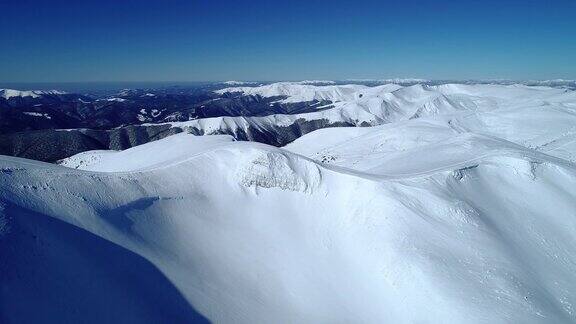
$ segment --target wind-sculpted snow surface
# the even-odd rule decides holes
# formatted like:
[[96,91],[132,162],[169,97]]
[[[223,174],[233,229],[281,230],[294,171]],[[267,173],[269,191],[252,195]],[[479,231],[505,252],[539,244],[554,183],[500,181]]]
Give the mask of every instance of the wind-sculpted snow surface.
[[[237,142],[228,136],[198,136],[182,133],[120,152],[85,152],[61,162],[68,167],[0,156],[0,251],[0,322],[146,322],[295,323],[576,323],[576,165],[574,92],[548,88],[441,86],[431,89],[424,87],[409,87],[384,94],[395,115],[412,116],[418,111],[418,118],[401,118],[382,126],[358,128],[334,128],[315,131],[282,148],[251,142]],[[356,109],[374,107],[354,103]]]
[[240,170],[239,177],[242,184],[247,187],[279,188],[286,190],[310,192],[319,185],[321,178],[320,170],[317,166],[296,156],[291,156],[278,152],[267,152],[250,161],[247,166]]

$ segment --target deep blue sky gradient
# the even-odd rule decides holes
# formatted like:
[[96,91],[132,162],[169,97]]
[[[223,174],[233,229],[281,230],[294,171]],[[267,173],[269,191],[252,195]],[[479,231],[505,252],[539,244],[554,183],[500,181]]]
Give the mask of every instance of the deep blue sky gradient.
[[415,77],[438,79],[504,78],[511,79],[576,79],[576,0],[558,0],[518,1],[514,0],[454,1],[353,1],[335,0],[331,1],[201,0],[178,1],[122,0],[78,1],[0,0],[0,82],[112,81],[143,81],[282,80]]

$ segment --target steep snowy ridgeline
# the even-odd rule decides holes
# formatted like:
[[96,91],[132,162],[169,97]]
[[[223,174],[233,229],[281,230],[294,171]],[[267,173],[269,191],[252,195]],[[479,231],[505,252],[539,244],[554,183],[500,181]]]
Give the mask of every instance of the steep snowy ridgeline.
[[[215,91],[216,93],[220,94],[240,92],[246,95],[259,95],[263,97],[270,97],[285,96],[288,97],[280,101],[286,103],[293,102],[304,102],[316,100],[321,101],[327,100],[335,102],[338,101],[345,101],[354,99],[357,91],[368,88],[367,86],[359,85],[326,85],[320,86],[307,83],[295,82],[280,82],[256,87],[237,87],[227,88]],[[396,85],[384,85],[377,88],[383,91],[392,91],[401,87]]]
[[[289,147],[293,149],[314,137],[356,158],[359,163],[319,164],[294,153],[262,144],[180,134],[133,149],[105,155],[88,167],[93,170],[125,172],[90,172],[9,157],[0,157],[0,249],[10,252],[0,254],[0,296],[1,322],[64,318],[74,321],[103,321],[108,313],[117,320],[160,322],[189,321],[199,316],[196,311],[211,321],[223,323],[283,322],[442,323],[575,323],[576,283],[576,169],[572,163],[494,137],[461,132],[446,122],[422,119],[374,128],[324,130],[310,134]],[[377,149],[394,156],[395,168],[378,162]],[[106,308],[108,299],[115,305],[110,312],[95,311],[91,304]],[[69,268],[93,270],[77,273],[65,270]],[[115,269],[120,259],[124,267]]]
[[[250,135],[255,131],[261,131],[281,135],[277,128],[287,128],[294,125],[297,121],[304,122],[321,122],[323,127],[335,125],[348,126],[364,126],[375,125],[413,117],[417,114],[424,115],[452,112],[461,108],[462,104],[458,102],[450,102],[443,96],[437,92],[419,85],[403,88],[396,85],[386,85],[374,87],[369,87],[356,85],[336,86],[307,86],[289,83],[277,83],[271,85],[253,88],[229,88],[233,89],[259,89],[255,91],[249,91],[260,95],[273,97],[293,92],[294,96],[285,100],[303,101],[320,100],[336,101],[331,108],[308,113],[285,115],[273,115],[262,117],[220,117],[199,119],[186,122],[170,123],[175,127],[195,129],[198,134],[231,134],[238,138],[238,134],[248,134],[245,139],[254,140]],[[472,109],[477,108],[473,103],[469,103]],[[283,91],[276,91],[279,87]],[[302,131],[299,135],[307,133]]]
[[457,101],[467,99],[478,105],[485,106],[492,104],[514,103],[531,101],[542,102],[546,100],[556,101],[561,100],[566,100],[566,93],[570,93],[569,97],[573,100],[576,99],[575,92],[560,88],[541,87],[520,85],[503,85],[481,84],[470,85],[460,84],[445,84],[433,86],[417,84],[405,87],[395,84],[388,84],[372,87],[352,84],[348,85],[336,85],[320,86],[287,82],[282,82],[254,87],[234,87],[217,90],[217,94],[232,93],[242,93],[246,95],[259,95],[263,97],[269,97],[286,96],[285,102],[298,102],[318,100],[325,100],[335,102],[351,102],[376,100],[390,104],[406,102],[417,102],[433,98],[446,97],[447,100],[453,99]]
[[[563,89],[517,85],[504,86],[498,85],[472,85],[450,84],[436,86],[416,85],[405,87],[385,85],[376,87],[356,86],[305,86],[288,83],[281,83],[258,87],[229,89],[253,89],[245,91],[262,95],[276,96],[282,93],[294,93],[287,100],[310,100],[320,93],[339,93],[340,96],[323,96],[324,100],[343,100],[332,104],[330,108],[308,113],[285,115],[273,115],[262,117],[220,117],[199,119],[185,122],[171,123],[175,127],[188,128],[197,134],[229,134],[238,139],[262,141],[272,144],[285,144],[304,134],[319,128],[338,126],[371,126],[430,116],[462,114],[468,114],[478,112],[503,111],[523,108],[573,110],[576,106],[576,92]],[[273,136],[278,140],[270,140]],[[280,88],[283,91],[273,91]]]
[[25,91],[10,89],[0,89],[0,97],[5,99],[9,99],[15,97],[27,97],[38,98],[42,96],[43,95],[57,95],[66,94],[65,92],[56,90],[37,90]]

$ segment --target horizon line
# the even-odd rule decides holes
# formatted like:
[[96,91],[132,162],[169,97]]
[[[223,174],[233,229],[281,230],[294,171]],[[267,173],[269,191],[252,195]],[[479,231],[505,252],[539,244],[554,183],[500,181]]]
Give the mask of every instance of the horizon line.
[[11,83],[15,84],[38,83],[213,83],[236,82],[271,82],[315,82],[319,83],[326,82],[342,82],[346,81],[353,82],[362,82],[395,81],[411,81],[415,82],[420,81],[426,82],[427,81],[525,81],[546,81],[569,82],[576,82],[576,79],[555,78],[551,79],[544,78],[540,79],[532,78],[523,79],[501,78],[440,78],[436,79],[432,78],[352,78],[348,79],[284,79],[268,80],[246,79],[209,80],[104,80],[62,81],[0,81],[0,84],[7,84]]

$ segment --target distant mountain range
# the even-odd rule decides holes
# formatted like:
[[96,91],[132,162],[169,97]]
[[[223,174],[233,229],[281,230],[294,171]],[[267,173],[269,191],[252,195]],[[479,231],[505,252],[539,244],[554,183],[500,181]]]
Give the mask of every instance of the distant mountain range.
[[139,89],[124,89],[97,95],[89,93],[69,93],[57,90],[24,90],[0,89],[0,154],[17,156],[52,162],[83,151],[98,149],[124,149],[185,130],[197,135],[216,134],[230,134],[238,140],[250,140],[280,146],[316,129],[337,126],[369,126],[441,112],[476,109],[474,101],[454,99],[452,93],[444,93],[451,87],[473,84],[505,86],[522,86],[535,85],[553,87],[561,91],[576,88],[576,81],[570,80],[525,81],[519,82],[507,80],[460,81],[456,82],[418,79],[388,79],[384,80],[357,80],[339,81],[319,80],[267,83],[247,81],[229,81],[198,86]]

